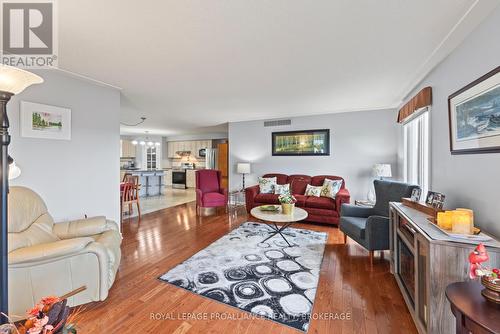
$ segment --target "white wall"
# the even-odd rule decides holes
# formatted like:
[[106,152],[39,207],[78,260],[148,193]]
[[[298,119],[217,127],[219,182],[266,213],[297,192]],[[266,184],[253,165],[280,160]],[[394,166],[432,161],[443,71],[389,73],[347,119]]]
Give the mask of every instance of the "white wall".
[[[241,175],[236,174],[236,163],[248,161],[252,163],[252,174],[247,177],[246,185],[256,184],[257,177],[267,173],[301,174],[314,175],[326,174],[343,176],[353,199],[365,199],[372,181],[371,172],[374,163],[390,163],[395,173],[397,169],[397,137],[396,110],[384,110],[382,111],[364,111],[292,118],[292,126],[270,127],[263,127],[263,121],[238,122],[229,124],[230,172],[230,189],[241,188]],[[271,155],[271,133],[277,131],[319,129],[330,128],[330,137],[331,155],[316,157],[305,156],[301,157],[279,157]]]
[[[20,185],[29,187],[39,193],[46,202],[50,212],[57,221],[96,215],[104,215],[119,222],[119,154],[120,150],[119,133],[120,92],[114,89],[96,85],[88,81],[83,81],[54,70],[36,71],[46,81],[42,84],[33,86],[11,100],[8,105],[8,112],[11,124],[12,143],[10,147],[10,153],[22,170],[22,176],[12,181],[10,185]],[[72,140],[67,141],[25,138],[20,138],[19,117],[19,104],[20,100],[72,108]]]
[[497,39],[500,32],[500,8],[498,8],[446,59],[431,72],[414,90],[411,95],[419,91],[422,87],[431,86],[433,90],[433,103],[431,113],[431,151],[432,157],[431,164],[432,182],[431,189],[446,194],[446,208],[466,207],[472,208],[476,213],[475,223],[486,231],[500,237],[500,161],[500,153],[461,155],[451,155],[449,145],[448,107],[447,102],[448,96],[473,81],[500,65],[500,44]]

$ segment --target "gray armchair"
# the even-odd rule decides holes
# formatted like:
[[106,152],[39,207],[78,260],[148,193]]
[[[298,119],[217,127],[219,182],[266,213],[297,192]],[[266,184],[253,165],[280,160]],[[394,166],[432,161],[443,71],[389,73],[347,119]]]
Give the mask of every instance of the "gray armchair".
[[375,180],[374,185],[377,199],[374,207],[361,207],[347,204],[343,204],[341,210],[341,215],[339,228],[344,234],[345,241],[349,237],[367,249],[370,255],[370,264],[373,264],[373,255],[375,250],[385,250],[389,249],[389,201],[399,202],[404,197],[410,197],[413,189],[419,188],[419,186],[393,181]]

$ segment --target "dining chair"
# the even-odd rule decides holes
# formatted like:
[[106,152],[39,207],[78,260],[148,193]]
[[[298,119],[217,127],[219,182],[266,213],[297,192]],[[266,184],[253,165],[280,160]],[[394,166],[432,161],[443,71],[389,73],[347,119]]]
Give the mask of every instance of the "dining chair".
[[121,195],[120,208],[121,222],[123,219],[123,215],[124,207],[128,205],[128,213],[130,216],[133,212],[133,204],[137,205],[138,214],[138,218],[140,222],[141,216],[139,189],[140,191],[139,177],[135,175],[129,174],[125,174],[123,180],[124,181],[121,185]]

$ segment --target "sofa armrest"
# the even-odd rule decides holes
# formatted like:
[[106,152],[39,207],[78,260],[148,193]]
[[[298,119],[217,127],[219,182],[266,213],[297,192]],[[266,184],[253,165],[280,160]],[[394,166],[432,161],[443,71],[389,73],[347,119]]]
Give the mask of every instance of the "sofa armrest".
[[9,265],[18,264],[34,263],[47,260],[51,260],[60,257],[71,255],[81,251],[90,244],[94,242],[93,238],[87,237],[77,238],[57,241],[50,243],[40,244],[28,247],[20,248],[8,253]]
[[250,212],[250,211],[254,206],[254,198],[259,194],[260,190],[259,185],[254,185],[256,186],[247,187],[245,190],[245,199],[247,211]]
[[365,232],[368,250],[384,250],[389,249],[389,218],[381,216],[370,216],[366,222],[366,228]]
[[354,217],[367,218],[373,215],[373,208],[369,207],[362,207],[354,205],[346,204],[342,204],[341,211],[341,215],[343,216]]
[[99,216],[90,218],[54,224],[53,231],[59,238],[64,239],[68,239],[89,236],[100,234],[106,231],[112,230],[119,231],[118,225],[114,221],[108,220],[102,216]]
[[339,190],[335,197],[336,207],[335,205],[336,210],[339,214],[340,217],[340,215],[342,206],[344,203],[349,204],[350,202],[350,195],[349,191],[345,188]]

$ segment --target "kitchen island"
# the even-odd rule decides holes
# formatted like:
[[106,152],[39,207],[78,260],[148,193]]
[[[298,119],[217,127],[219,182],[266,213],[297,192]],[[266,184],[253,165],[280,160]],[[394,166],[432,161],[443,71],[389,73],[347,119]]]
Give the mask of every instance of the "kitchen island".
[[139,193],[139,197],[157,196],[163,194],[164,183],[165,179],[165,170],[140,170],[122,170],[122,172],[126,172],[139,177],[139,184],[141,185]]

